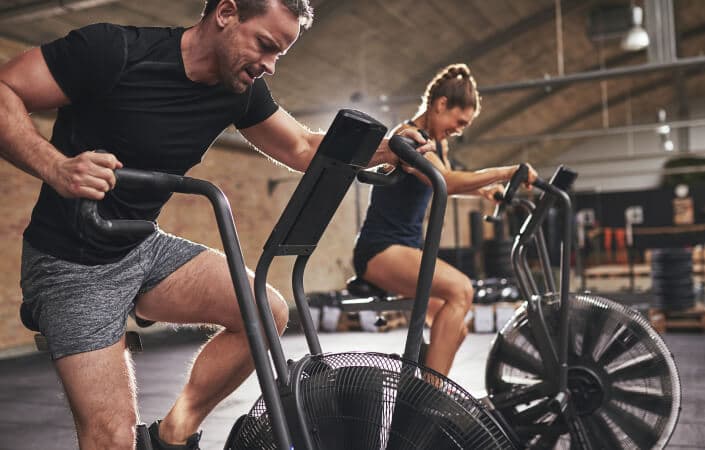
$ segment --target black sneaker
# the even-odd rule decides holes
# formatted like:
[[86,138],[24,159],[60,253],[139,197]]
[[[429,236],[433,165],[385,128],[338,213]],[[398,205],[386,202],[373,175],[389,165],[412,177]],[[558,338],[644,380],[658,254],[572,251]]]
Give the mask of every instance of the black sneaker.
[[202,432],[195,433],[188,437],[186,444],[175,445],[173,444],[169,444],[161,440],[159,436],[159,425],[161,421],[157,420],[149,427],[149,431],[152,444],[153,450],[200,450],[199,444]]

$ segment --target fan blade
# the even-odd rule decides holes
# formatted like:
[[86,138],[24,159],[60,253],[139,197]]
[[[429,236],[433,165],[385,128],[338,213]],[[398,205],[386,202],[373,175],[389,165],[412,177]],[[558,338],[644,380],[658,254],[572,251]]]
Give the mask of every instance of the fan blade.
[[617,449],[622,448],[622,444],[614,432],[614,431],[602,417],[598,414],[593,414],[589,416],[582,418],[583,422],[586,426],[591,443],[595,449]]
[[672,403],[670,398],[655,394],[650,393],[629,391],[618,387],[613,387],[611,392],[613,400],[627,404],[653,413],[663,417],[668,417],[670,414]]
[[527,322],[518,327],[517,330],[522,337],[531,345],[533,349],[536,349],[535,340],[531,328],[527,320]]
[[604,309],[596,306],[591,306],[587,311],[584,324],[585,325],[584,330],[581,354],[583,356],[591,356],[591,359],[600,336],[602,335],[602,330],[605,324],[603,317]]
[[636,380],[644,379],[654,377],[659,377],[668,374],[668,367],[663,363],[662,359],[652,354],[648,354],[633,359],[624,363],[610,372],[608,372],[613,383],[617,381]]
[[[592,445],[589,439],[589,431],[580,417],[570,421],[569,427],[570,441],[570,449],[579,450],[593,450],[593,446]],[[594,449],[597,450],[600,448],[598,447]]]
[[610,402],[603,409],[605,413],[614,424],[623,430],[626,435],[640,448],[651,448],[658,439],[658,435],[651,424],[647,423],[642,419],[623,409],[618,407]]
[[599,359],[597,363],[603,366],[607,366],[621,355],[628,352],[630,350],[640,341],[638,336],[636,335],[623,324],[620,324],[620,326],[615,334],[610,339]]
[[489,394],[495,394],[501,392],[506,392],[514,388],[515,385],[507,382],[501,379],[501,375],[495,370],[487,374],[487,379],[486,384]]
[[500,362],[518,369],[533,375],[540,376],[543,372],[543,366],[541,360],[532,355],[522,348],[506,340],[501,334],[497,336],[499,346],[499,350],[497,353]]

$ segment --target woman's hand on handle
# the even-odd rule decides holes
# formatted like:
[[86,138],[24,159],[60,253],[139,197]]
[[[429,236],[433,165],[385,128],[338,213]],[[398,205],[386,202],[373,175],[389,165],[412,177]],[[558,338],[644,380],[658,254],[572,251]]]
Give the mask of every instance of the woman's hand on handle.
[[504,186],[498,183],[496,183],[491,185],[478,189],[478,193],[484,198],[494,203],[498,203],[500,201],[497,196],[498,193],[500,198],[504,191]]
[[[399,159],[389,147],[389,139],[385,138],[374,155],[368,167],[372,167],[384,163],[390,164],[395,166],[400,164]],[[397,134],[407,137],[420,144],[416,149],[419,153],[424,154],[435,150],[435,146],[432,141],[425,139],[417,130],[410,128],[401,131]]]
[[[528,168],[528,176],[525,185],[529,190],[533,184],[538,177],[538,174],[536,170],[528,163],[524,163]],[[516,166],[518,167],[514,170],[518,170],[519,166]]]
[[86,198],[96,200],[101,200],[107,192],[115,187],[116,181],[114,170],[122,168],[122,164],[113,154],[93,151],[86,151],[74,157],[62,159],[55,163],[53,172],[45,181],[63,197],[70,198]]

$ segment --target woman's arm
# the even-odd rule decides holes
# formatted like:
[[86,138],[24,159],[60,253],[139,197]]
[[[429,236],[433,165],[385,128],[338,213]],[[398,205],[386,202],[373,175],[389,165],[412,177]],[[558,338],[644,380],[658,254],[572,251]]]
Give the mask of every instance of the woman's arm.
[[[514,173],[518,168],[518,166],[511,166],[495,167],[474,171],[460,171],[448,169],[434,152],[429,152],[424,155],[441,173],[446,181],[448,194],[451,195],[460,194],[481,195],[483,196],[492,195],[496,189],[486,192],[480,189],[488,187],[497,183],[502,183],[509,180]],[[415,169],[408,167],[404,167],[404,170],[415,175],[425,184],[430,185],[429,180]],[[529,173],[528,184],[531,184],[537,177],[536,171],[529,165]]]

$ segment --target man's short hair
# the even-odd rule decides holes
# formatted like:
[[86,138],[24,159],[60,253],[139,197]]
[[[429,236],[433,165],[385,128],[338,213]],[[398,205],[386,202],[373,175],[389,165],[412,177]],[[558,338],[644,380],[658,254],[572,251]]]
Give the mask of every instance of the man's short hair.
[[[285,6],[297,17],[302,28],[307,29],[310,27],[313,20],[313,9],[310,5],[309,0],[272,0],[281,2]],[[270,0],[235,0],[238,8],[238,15],[241,23],[253,17],[264,14],[267,10]],[[203,12],[203,17],[207,16],[216,9],[221,0],[206,0],[205,6]]]

